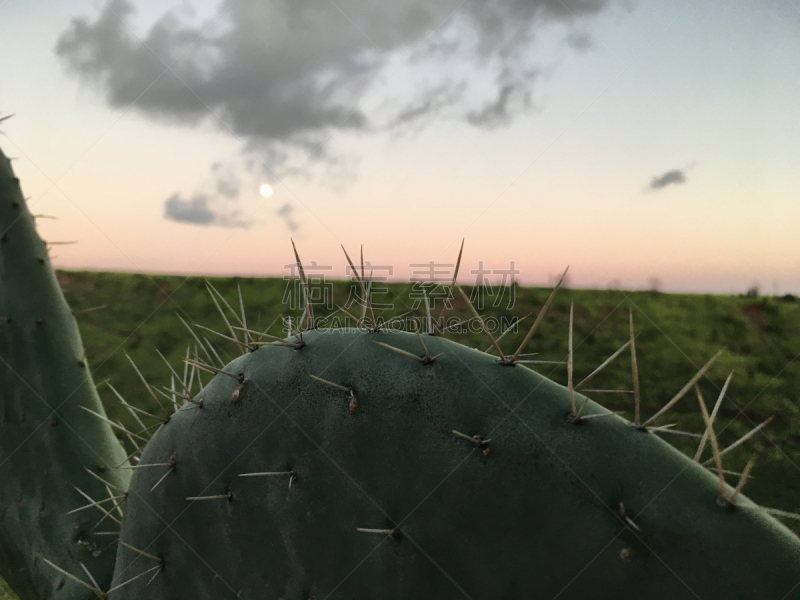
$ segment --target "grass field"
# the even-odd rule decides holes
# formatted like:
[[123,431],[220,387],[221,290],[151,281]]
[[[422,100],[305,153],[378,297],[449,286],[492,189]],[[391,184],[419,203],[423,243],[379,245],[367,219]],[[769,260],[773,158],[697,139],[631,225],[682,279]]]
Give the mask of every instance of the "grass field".
[[[594,290],[561,290],[525,352],[538,352],[537,360],[565,361],[567,355],[569,308],[574,301],[575,374],[578,382],[628,339],[628,310],[633,309],[644,416],[652,415],[668,400],[723,346],[726,350],[699,385],[708,404],[712,406],[730,370],[735,372],[717,421],[721,445],[726,446],[769,417],[775,417],[768,427],[726,458],[725,469],[740,470],[754,452],[760,457],[747,491],[755,500],[791,511],[800,510],[800,301],[789,298],[675,294]],[[169,385],[169,373],[156,352],[156,348],[180,371],[190,337],[178,317],[227,333],[227,329],[200,278],[78,272],[60,272],[59,280],[70,305],[77,316],[95,382],[109,381],[131,402],[155,412],[155,406],[124,355],[129,354],[149,381],[156,385]],[[281,279],[209,279],[237,310],[240,284],[249,328],[263,330],[280,314],[301,314],[282,302],[290,283]],[[506,353],[516,349],[551,290],[539,288],[516,288],[511,309],[506,308],[511,296],[507,289],[501,306],[494,309],[487,293],[483,316],[502,320],[534,313],[500,343]],[[595,379],[589,388],[632,390],[630,356],[624,353]],[[677,423],[680,429],[696,432],[704,431],[695,393],[688,394],[660,423]],[[373,303],[394,304],[394,309],[382,312],[388,318],[412,309],[417,291],[405,284],[388,284],[389,292],[374,296]],[[610,409],[623,411],[632,420],[632,394],[589,394]],[[129,416],[106,386],[99,387],[111,417],[135,428]],[[489,346],[486,336],[475,326],[476,331],[447,336],[483,350]],[[566,383],[566,364],[533,365],[538,371],[559,382]],[[234,344],[218,338],[211,340],[223,360],[233,359],[240,351]],[[333,303],[344,304],[350,292],[350,282],[333,282]],[[472,317],[467,304],[459,297],[447,315],[462,320]],[[693,455],[696,441],[671,435],[669,440]],[[425,317],[423,301],[412,314]],[[282,336],[280,320],[270,331]],[[317,305],[316,316],[331,312]],[[433,314],[438,314],[442,300],[435,302]],[[357,314],[357,305],[348,310]]]
[[[562,289],[526,351],[538,353],[537,359],[561,362],[566,360],[570,303],[574,301],[575,376],[577,382],[628,340],[628,310],[633,310],[644,416],[654,414],[723,346],[726,350],[699,385],[708,405],[713,405],[730,370],[736,370],[716,423],[723,448],[771,416],[771,424],[738,449],[725,456],[725,468],[739,472],[752,455],[759,454],[753,478],[744,491],[756,502],[789,511],[800,511],[800,406],[800,302],[793,298],[699,295]],[[157,348],[180,373],[189,335],[177,316],[227,333],[226,327],[200,278],[79,272],[59,272],[60,284],[77,318],[95,382],[109,382],[133,404],[155,412],[156,407],[124,355],[129,354],[152,385],[169,385],[169,373],[156,352]],[[282,302],[287,290],[287,280],[218,278],[209,280],[238,309],[237,284],[241,289],[249,328],[263,330],[280,314],[300,315]],[[502,350],[513,354],[551,290],[536,288],[517,288],[509,310],[510,290],[506,290],[501,306],[493,308],[491,296],[482,314],[499,320],[534,313],[501,340]],[[632,390],[631,363],[627,351],[592,381],[591,389]],[[700,433],[704,430],[694,391],[683,398],[659,423],[677,423],[679,429]],[[387,317],[411,310],[414,300],[411,285],[388,284],[389,290],[372,301],[395,306],[381,313]],[[626,418],[633,419],[633,396],[629,393],[587,394],[610,409],[623,411]],[[100,384],[100,392],[111,418],[136,427],[108,387]],[[484,350],[490,344],[481,331],[447,334],[453,339]],[[531,365],[538,371],[565,385],[566,364]],[[219,337],[212,342],[223,360],[233,359],[240,349]],[[333,302],[344,303],[349,296],[350,282],[332,283]],[[669,435],[666,439],[693,456],[697,440]],[[447,315],[464,319],[471,317],[467,304],[459,297]],[[412,314],[422,317],[426,313],[422,302]],[[269,332],[282,336],[280,320]],[[317,306],[317,315],[333,312]],[[433,312],[438,315],[442,300],[438,300]],[[786,523],[797,531],[798,522]]]

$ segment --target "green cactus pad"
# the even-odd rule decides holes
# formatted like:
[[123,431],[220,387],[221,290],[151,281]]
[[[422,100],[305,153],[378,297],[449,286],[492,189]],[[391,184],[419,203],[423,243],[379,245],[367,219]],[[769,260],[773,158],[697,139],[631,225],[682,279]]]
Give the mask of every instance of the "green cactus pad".
[[87,467],[120,489],[127,489],[128,473],[113,469],[126,459],[122,448],[108,426],[80,407],[105,415],[89,373],[75,320],[65,301],[48,258],[46,245],[40,238],[8,159],[0,152],[0,574],[23,600],[56,599],[60,600],[89,599],[97,596],[61,573],[45,560],[72,574],[86,578],[81,562],[102,587],[109,583],[114,567],[114,549],[102,552],[111,538],[94,535],[99,512],[91,509],[67,515],[71,510],[90,503],[74,488],[78,488],[95,500],[109,498],[106,486],[86,471]]
[[[253,600],[561,599],[565,600],[800,599],[800,540],[767,513],[658,437],[656,430],[632,424],[523,366],[437,337],[360,329],[313,329],[289,340],[255,347],[223,368],[194,364],[217,373],[204,389],[163,422],[145,446],[129,482],[125,453],[111,430],[91,380],[74,319],[65,302],[8,160],[0,154],[0,573],[22,600],[215,600],[226,597]],[[115,493],[124,499],[124,516],[114,508]]]
[[[443,354],[430,364],[393,351],[379,342],[422,357],[418,338],[405,332],[305,331],[302,349],[265,346],[232,361],[197,397],[204,405],[187,404],[150,440],[139,463],[165,466],[137,469],[132,480],[110,598],[114,600],[241,599],[521,599],[525,598],[678,600],[686,598],[790,600],[800,596],[800,540],[741,495],[734,505],[720,506],[717,478],[652,433],[639,430],[615,415],[569,423],[571,405],[569,391],[523,366],[500,365],[496,358],[438,337],[424,337],[430,355]],[[585,416],[608,412],[589,400]]]

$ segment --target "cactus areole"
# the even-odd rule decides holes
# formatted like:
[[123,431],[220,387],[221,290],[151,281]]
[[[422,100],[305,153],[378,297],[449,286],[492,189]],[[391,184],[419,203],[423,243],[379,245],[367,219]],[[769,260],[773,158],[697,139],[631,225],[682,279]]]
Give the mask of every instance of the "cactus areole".
[[6,157],[0,165],[0,215],[3,235],[0,345],[0,572],[22,600],[110,598],[114,600],[261,599],[417,600],[422,599],[738,599],[783,600],[800,598],[800,539],[709,470],[677,451],[646,426],[635,426],[570,388],[559,385],[519,363],[468,348],[439,336],[366,328],[305,330],[280,341],[246,342],[252,347],[226,366],[195,363],[214,375],[154,432],[138,458],[128,464],[92,388],[74,321],[62,297]]

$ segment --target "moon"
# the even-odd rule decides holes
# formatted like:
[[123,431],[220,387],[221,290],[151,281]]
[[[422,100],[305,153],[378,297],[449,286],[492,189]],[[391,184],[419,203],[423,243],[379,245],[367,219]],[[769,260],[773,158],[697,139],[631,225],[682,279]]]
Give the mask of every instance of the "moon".
[[273,194],[273,190],[271,186],[270,185],[265,183],[260,186],[259,191],[262,197],[268,198],[269,197]]

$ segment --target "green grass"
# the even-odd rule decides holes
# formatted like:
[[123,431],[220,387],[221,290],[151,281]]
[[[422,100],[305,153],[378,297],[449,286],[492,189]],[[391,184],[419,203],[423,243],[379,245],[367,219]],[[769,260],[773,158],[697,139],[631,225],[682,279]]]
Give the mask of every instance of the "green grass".
[[[644,417],[654,414],[723,346],[727,349],[700,384],[710,410],[729,371],[736,370],[717,422],[722,446],[726,446],[774,414],[774,419],[763,435],[758,434],[742,448],[725,457],[725,468],[739,471],[755,452],[760,456],[746,493],[758,501],[787,510],[800,510],[800,425],[798,401],[800,386],[800,302],[787,298],[676,294],[595,290],[561,290],[525,352],[538,352],[537,360],[566,360],[570,302],[574,301],[575,377],[578,382],[628,339],[628,310],[633,308]],[[125,357],[127,352],[152,384],[169,385],[168,371],[154,350],[159,349],[180,373],[189,335],[177,316],[228,333],[200,278],[61,271],[59,278],[70,306],[77,316],[95,382],[110,381],[129,401],[154,412],[156,408]],[[211,283],[238,309],[237,283],[241,286],[249,327],[262,330],[280,314],[300,314],[281,303],[288,283],[282,279],[212,278]],[[483,310],[484,318],[534,314],[500,342],[504,352],[513,354],[551,290],[539,288],[517,288],[513,310],[506,309],[507,294],[502,307]],[[630,356],[627,351],[592,381],[591,388],[632,390]],[[699,433],[704,429],[695,394],[690,392],[660,423],[678,423],[678,428]],[[411,309],[410,285],[389,284],[390,292],[375,301],[394,302],[395,310],[382,313],[389,316]],[[632,419],[633,400],[630,394],[591,394],[594,399]],[[135,426],[105,385],[100,391],[111,417]],[[481,331],[448,337],[484,350],[490,343]],[[533,365],[538,371],[566,384],[566,365]],[[212,341],[224,360],[233,359],[240,351],[235,345],[220,338]],[[351,283],[333,282],[334,302],[345,303]],[[465,320],[472,315],[460,296],[448,314]],[[693,455],[695,441],[672,435],[669,440]],[[270,331],[280,335],[280,321]],[[424,305],[413,314],[424,316]],[[318,306],[317,315],[328,313]],[[106,308],[84,312],[99,305]]]
[[[700,384],[710,410],[729,371],[736,370],[715,426],[725,447],[773,414],[771,426],[725,458],[725,468],[740,471],[753,454],[760,456],[745,492],[758,503],[789,511],[800,511],[800,426],[798,398],[800,388],[800,303],[793,298],[723,296],[589,290],[561,290],[526,352],[538,352],[537,359],[559,361],[566,360],[570,302],[574,301],[575,377],[578,382],[628,339],[628,310],[633,309],[637,335],[636,344],[645,419],[657,411],[723,346],[727,349]],[[109,381],[133,404],[154,412],[157,408],[124,356],[129,353],[150,383],[169,386],[169,374],[155,351],[157,347],[180,373],[189,335],[175,315],[228,333],[200,278],[79,272],[59,272],[59,281],[78,320],[95,382]],[[214,278],[211,283],[238,309],[237,283],[241,285],[249,327],[263,330],[279,313],[289,314],[282,300],[288,283],[281,279]],[[508,293],[502,307],[483,310],[483,316],[508,317],[533,313],[514,334],[510,333],[501,341],[502,351],[513,354],[551,290],[538,288],[517,288],[513,310],[505,309]],[[592,381],[591,388],[632,390],[630,357],[627,351]],[[700,433],[704,429],[695,394],[691,392],[659,424],[677,423],[680,429]],[[390,291],[374,301],[394,302],[395,310],[382,313],[391,316],[410,310],[410,285],[388,284]],[[623,411],[626,418],[633,419],[633,400],[630,394],[589,394],[610,409]],[[99,386],[110,416],[133,428],[137,427],[106,386]],[[447,336],[483,350],[490,344],[481,331]],[[557,381],[566,384],[566,365],[534,365],[535,369]],[[216,349],[225,361],[240,353],[234,344],[214,339]],[[670,435],[669,441],[693,456],[696,440]],[[334,301],[345,303],[351,283],[333,282]],[[465,302],[458,297],[448,315],[468,319],[471,315]],[[270,332],[280,335],[280,322]],[[424,316],[424,306],[413,314]],[[327,313],[318,306],[317,315]]]

